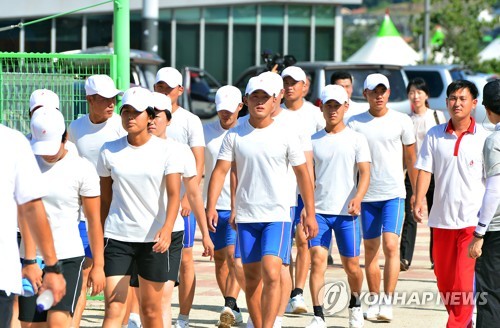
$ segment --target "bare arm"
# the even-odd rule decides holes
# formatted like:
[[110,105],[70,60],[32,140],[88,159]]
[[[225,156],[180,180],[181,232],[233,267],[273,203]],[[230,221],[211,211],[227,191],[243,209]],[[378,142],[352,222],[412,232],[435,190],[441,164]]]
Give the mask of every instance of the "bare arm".
[[413,192],[416,193],[416,185],[417,175],[418,173],[416,168],[415,170],[416,157],[415,144],[410,144],[412,145],[404,145],[404,159],[405,165],[407,169],[408,174],[412,188]]
[[100,199],[101,203],[100,210],[100,217],[102,229],[104,232],[105,221],[109,213],[110,206],[112,199],[112,187],[113,181],[111,177],[100,177],[100,187],[101,195]]
[[236,167],[236,163],[234,161],[231,163],[230,178],[230,193],[231,209],[231,213],[230,217],[229,222],[233,229],[236,230],[235,220],[236,214],[236,208],[235,204],[236,200],[236,190],[238,183],[237,171]]
[[359,175],[359,180],[356,193],[349,203],[348,209],[348,213],[352,215],[359,215],[361,208],[361,203],[368,189],[370,181],[370,162],[362,162],[357,164]]
[[206,210],[207,220],[211,223],[212,227],[216,227],[218,217],[216,209],[216,205],[224,184],[225,178],[227,174],[231,167],[231,162],[223,160],[217,160],[216,165],[212,173],[209,183],[208,187],[207,200],[207,206]]
[[87,217],[88,231],[88,235],[92,252],[93,260],[93,265],[88,280],[87,287],[92,287],[92,295],[94,296],[100,293],[104,288],[105,283],[104,266],[104,246],[103,229],[101,223],[100,211],[101,205],[100,196],[95,197],[81,197],[82,201],[83,209],[86,219]]
[[418,170],[417,180],[416,184],[415,203],[413,207],[414,213],[413,212],[415,221],[421,223],[425,215],[424,210],[424,200],[428,190],[430,184],[432,173],[422,170]]
[[310,179],[314,190],[315,186],[315,178],[314,167],[313,152],[311,151],[307,151],[305,152],[304,152],[306,159],[306,164]]
[[[54,265],[58,261],[56,256],[52,234],[50,226],[46,216],[45,209],[41,199],[39,198],[18,206],[19,221],[28,226],[34,240],[43,255],[45,264],[49,266]],[[43,280],[43,284],[39,292],[49,289],[53,292],[54,300],[54,304],[57,304],[65,294],[66,290],[66,283],[62,274],[50,273],[46,273]]]
[[[28,259],[31,260],[36,258],[36,245],[32,235],[30,229],[25,220],[18,219],[19,223],[19,227],[22,238],[22,241],[24,245],[25,253],[24,259]],[[38,287],[42,285],[42,271],[38,264],[30,264],[28,265],[23,265],[22,272],[22,276],[28,279],[31,283],[33,287],[35,293],[38,293]],[[22,215],[18,212],[18,218]]]
[[303,223],[303,228],[308,240],[312,239],[317,235],[318,231],[318,227],[315,216],[314,190],[311,183],[311,179],[309,175],[307,166],[306,164],[302,164],[297,166],[293,166],[294,173],[295,173],[301,196],[304,202],[304,208],[306,212],[306,216]]

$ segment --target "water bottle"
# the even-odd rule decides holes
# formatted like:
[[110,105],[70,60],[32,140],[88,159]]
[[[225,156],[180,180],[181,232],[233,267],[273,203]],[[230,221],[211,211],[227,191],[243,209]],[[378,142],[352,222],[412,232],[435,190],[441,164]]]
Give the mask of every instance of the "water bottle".
[[28,297],[34,296],[35,295],[33,286],[29,280],[30,279],[24,278],[22,278],[22,281],[23,291],[21,296]]
[[37,297],[36,302],[36,309],[39,313],[40,312],[46,311],[50,309],[54,301],[53,294],[51,290],[47,289]]

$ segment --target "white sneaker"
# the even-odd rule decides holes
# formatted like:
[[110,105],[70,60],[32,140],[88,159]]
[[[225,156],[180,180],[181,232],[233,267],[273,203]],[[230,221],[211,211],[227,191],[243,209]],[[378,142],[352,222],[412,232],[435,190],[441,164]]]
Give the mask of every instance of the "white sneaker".
[[320,317],[314,316],[311,322],[306,328],[326,328],[326,324],[324,320]]
[[189,321],[186,321],[181,319],[177,319],[177,320],[174,327],[177,328],[189,328]]
[[[300,314],[307,313],[307,308],[302,294],[299,294],[294,297],[290,299],[289,303],[290,309],[291,311],[286,313]],[[288,305],[287,308],[288,309]]]
[[349,308],[349,328],[359,328],[364,326],[364,319],[362,309],[361,307],[352,307],[354,308]]
[[249,328],[254,328],[253,322],[252,321],[250,316],[249,314],[246,327]]
[[131,313],[129,316],[128,327],[131,328],[142,328],[142,325],[140,317],[137,313]]
[[379,304],[370,304],[366,312],[364,314],[364,319],[369,320],[377,320],[380,311],[380,307]]
[[380,310],[378,315],[377,318],[378,321],[387,322],[391,322],[393,319],[393,313],[392,304],[381,304],[380,306]]
[[233,326],[237,326],[243,323],[243,319],[241,311],[239,312],[232,310],[233,313],[235,317],[235,321],[233,325]]
[[285,313],[289,313],[287,314],[293,313],[292,304],[291,306],[291,301],[292,299],[290,298],[288,303],[287,304],[285,311]]

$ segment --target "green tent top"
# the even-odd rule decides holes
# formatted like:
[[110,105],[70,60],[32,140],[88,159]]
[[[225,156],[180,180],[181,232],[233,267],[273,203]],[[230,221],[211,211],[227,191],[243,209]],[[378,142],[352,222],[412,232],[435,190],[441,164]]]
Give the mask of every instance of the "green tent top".
[[377,34],[378,37],[393,36],[400,36],[400,35],[396,27],[390,18],[389,14],[387,13],[386,13],[383,21]]

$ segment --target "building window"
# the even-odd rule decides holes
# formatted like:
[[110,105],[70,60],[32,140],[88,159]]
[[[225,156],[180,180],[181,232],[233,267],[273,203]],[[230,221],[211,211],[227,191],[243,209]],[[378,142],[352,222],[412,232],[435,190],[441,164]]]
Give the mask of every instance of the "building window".
[[257,10],[256,6],[235,6],[233,9],[234,24],[256,25],[256,22]]
[[42,52],[49,53],[51,44],[50,40],[51,36],[51,32],[52,20],[48,20],[24,27],[25,33],[25,52]]
[[109,45],[112,41],[112,35],[113,17],[112,13],[107,15],[87,15],[87,47],[105,46]]

